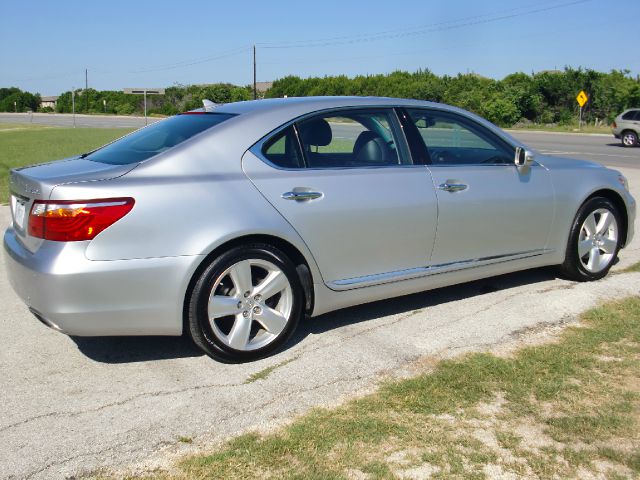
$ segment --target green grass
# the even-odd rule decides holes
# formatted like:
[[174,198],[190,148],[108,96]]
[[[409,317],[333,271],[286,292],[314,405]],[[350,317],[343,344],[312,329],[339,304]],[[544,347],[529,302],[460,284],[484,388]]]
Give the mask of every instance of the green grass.
[[626,268],[619,273],[639,272],[640,272],[640,262],[638,262]]
[[8,173],[11,168],[19,167],[64,158],[91,150],[125,134],[133,130],[126,128],[111,129],[91,128],[65,128],[49,127],[30,124],[0,124],[0,204],[6,203],[9,197],[8,184]]
[[251,375],[246,379],[244,383],[247,384],[253,383],[259,380],[265,379],[274,371],[279,368],[292,362],[299,357],[294,357],[283,361],[277,364],[270,366]]
[[560,125],[551,125],[530,123],[532,124],[515,126],[507,129],[509,131],[525,131],[530,130],[550,132],[579,133],[590,133],[611,134],[612,136],[611,126],[607,125],[601,125],[597,127],[593,125],[585,125],[584,123],[580,129],[578,124]]
[[543,478],[579,478],[587,474],[605,478],[638,478],[640,472],[640,298],[635,297],[604,305],[585,314],[580,325],[566,329],[556,342],[524,348],[507,357],[478,353],[438,363],[433,371],[406,380],[385,382],[377,392],[333,409],[316,409],[272,434],[249,433],[233,439],[216,450],[184,458],[169,472],[149,472],[149,478],[230,478],[338,479],[355,478],[387,479],[407,477],[456,478],[490,478],[504,474]]

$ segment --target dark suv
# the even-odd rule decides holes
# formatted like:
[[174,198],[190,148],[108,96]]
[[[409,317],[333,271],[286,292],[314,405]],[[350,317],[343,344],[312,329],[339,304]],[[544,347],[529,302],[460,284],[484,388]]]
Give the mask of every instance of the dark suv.
[[612,132],[616,138],[621,139],[623,146],[628,147],[638,146],[638,139],[640,135],[640,108],[626,110],[616,117],[612,125]]

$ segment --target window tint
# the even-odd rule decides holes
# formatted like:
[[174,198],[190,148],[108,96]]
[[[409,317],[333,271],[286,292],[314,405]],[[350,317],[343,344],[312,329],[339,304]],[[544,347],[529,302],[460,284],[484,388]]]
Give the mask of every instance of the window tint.
[[398,143],[391,111],[363,111],[343,112],[314,117],[300,122],[298,126],[307,166],[311,168],[326,168],[363,167],[397,165],[409,162],[398,150]]
[[203,113],[199,114],[181,114],[158,122],[135,132],[95,151],[85,156],[89,160],[109,164],[120,165],[138,163],[169,149],[197,134],[222,122],[234,116],[233,114],[217,113]]
[[263,148],[263,154],[270,162],[279,167],[286,168],[302,168],[303,164],[301,154],[299,150],[298,144],[293,127],[290,126],[275,136],[266,143]]
[[631,110],[623,115],[622,118],[624,120],[640,120],[640,110]]
[[458,115],[432,110],[407,110],[411,120],[415,125],[428,152],[432,165],[513,164],[514,149],[483,127]]

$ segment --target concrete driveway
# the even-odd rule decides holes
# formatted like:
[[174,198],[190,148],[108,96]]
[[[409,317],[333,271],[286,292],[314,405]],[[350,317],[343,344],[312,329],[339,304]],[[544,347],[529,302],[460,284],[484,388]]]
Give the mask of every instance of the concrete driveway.
[[[161,466],[181,454],[210,445],[249,428],[268,428],[314,406],[332,405],[373,388],[382,377],[410,372],[410,363],[424,356],[441,356],[513,342],[523,331],[543,329],[571,321],[577,314],[603,300],[640,294],[640,273],[611,275],[597,283],[579,284],[557,279],[550,270],[528,271],[335,312],[304,323],[288,348],[277,356],[245,365],[226,365],[209,360],[182,338],[69,338],[40,325],[11,291],[4,270],[4,257],[0,255],[0,404],[0,478],[61,478],[100,468],[122,469]],[[640,260],[640,233],[623,253],[615,271]],[[625,169],[636,198],[640,198],[640,169]],[[267,378],[248,383],[251,375],[277,365]],[[3,230],[9,222],[8,207],[0,207],[0,226]],[[191,439],[192,443],[180,442],[179,437]]]

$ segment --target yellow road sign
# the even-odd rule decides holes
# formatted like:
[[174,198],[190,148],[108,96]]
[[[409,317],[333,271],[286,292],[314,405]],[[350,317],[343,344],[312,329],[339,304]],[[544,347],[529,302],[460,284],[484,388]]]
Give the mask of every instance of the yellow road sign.
[[583,107],[586,102],[588,101],[588,97],[586,93],[584,91],[580,91],[576,98],[577,101],[580,107]]

